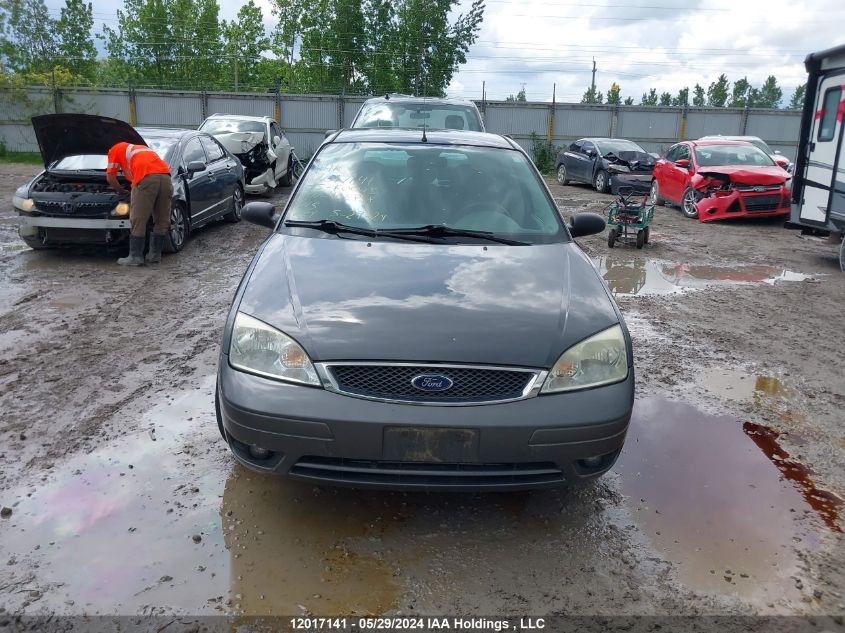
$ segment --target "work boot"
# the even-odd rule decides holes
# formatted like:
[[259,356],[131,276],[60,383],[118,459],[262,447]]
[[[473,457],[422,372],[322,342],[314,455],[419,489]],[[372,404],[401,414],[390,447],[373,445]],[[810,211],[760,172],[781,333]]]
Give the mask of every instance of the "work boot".
[[150,248],[144,260],[148,263],[161,263],[162,249],[164,241],[164,235],[151,234]]
[[129,255],[126,257],[117,259],[117,264],[125,266],[140,266],[144,264],[143,250],[145,243],[145,237],[143,236],[138,237],[134,236],[130,236],[129,243]]

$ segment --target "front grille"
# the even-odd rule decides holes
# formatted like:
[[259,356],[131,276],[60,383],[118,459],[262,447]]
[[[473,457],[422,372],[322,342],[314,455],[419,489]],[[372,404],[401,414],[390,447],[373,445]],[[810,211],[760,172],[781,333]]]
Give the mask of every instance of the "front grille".
[[[328,369],[341,392],[368,398],[414,402],[459,403],[487,402],[521,398],[526,388],[536,375],[534,371],[485,368],[428,366],[378,365],[329,365]],[[452,381],[452,387],[443,391],[421,391],[411,384],[415,377],[426,374],[444,376]]]
[[528,487],[562,482],[564,478],[560,469],[551,462],[486,464],[457,464],[423,463],[368,460],[352,460],[340,458],[306,456],[299,459],[290,470],[290,475],[317,482],[346,483],[357,485],[462,488],[494,487],[507,488]]
[[752,195],[744,196],[742,200],[745,207],[748,212],[755,212],[775,210],[783,207],[782,197],[780,193],[775,194],[759,195]]
[[35,202],[37,210],[50,215],[60,215],[64,216],[71,215],[75,217],[99,217],[104,215],[108,215],[115,205],[115,202],[86,202],[50,201],[40,200]]

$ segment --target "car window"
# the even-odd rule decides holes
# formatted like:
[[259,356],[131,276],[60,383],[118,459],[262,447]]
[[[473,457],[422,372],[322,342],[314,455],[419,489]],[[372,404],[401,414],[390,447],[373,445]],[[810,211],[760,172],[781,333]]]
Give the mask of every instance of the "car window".
[[271,133],[273,137],[277,136],[284,140],[284,136],[281,130],[275,122],[271,124]]
[[669,162],[673,162],[677,158],[680,146],[679,145],[675,145],[668,150],[665,156],[665,160]]
[[817,140],[822,142],[831,141],[834,137],[839,105],[842,95],[842,87],[836,87],[826,90],[824,97],[824,102]]
[[581,149],[583,142],[581,141],[577,141],[572,143],[569,147],[569,151],[573,152],[578,153],[582,150]]
[[645,153],[645,150],[634,142],[626,140],[607,140],[596,143],[603,157],[609,154],[613,154],[619,156],[623,153],[628,152]]
[[595,150],[595,147],[593,143],[588,141],[584,141],[582,147],[582,153],[587,154],[588,154],[590,150]]
[[774,162],[768,155],[755,146],[749,143],[740,145],[707,145],[695,147],[696,160],[699,167],[736,165],[757,166],[774,166]]
[[766,142],[760,139],[749,140],[751,143],[767,154],[771,155],[775,153],[773,151]]
[[286,220],[312,221],[331,220],[363,228],[390,229],[418,227],[430,224],[441,224],[458,229],[486,231],[532,243],[548,243],[568,240],[557,209],[529,160],[519,151],[495,148],[379,144],[375,143],[343,143],[326,145],[313,160],[287,210]]
[[194,137],[186,143],[182,153],[182,162],[186,165],[195,161],[206,163],[206,157],[201,144],[198,138]]
[[225,154],[222,148],[217,141],[209,137],[201,137],[201,141],[208,157],[209,162],[214,162],[223,158]]
[[255,121],[228,119],[208,119],[198,128],[202,131],[212,135],[228,133],[247,132],[264,134],[266,130],[266,124],[261,121]]
[[400,103],[380,102],[363,105],[360,113],[353,124],[353,128],[366,127],[397,127],[410,128],[425,127],[433,129],[456,129],[476,131],[482,131],[477,111],[474,107],[457,104],[411,103]]
[[688,146],[684,144],[678,145],[678,152],[676,156],[675,161],[684,159],[686,160],[690,160],[691,154]]

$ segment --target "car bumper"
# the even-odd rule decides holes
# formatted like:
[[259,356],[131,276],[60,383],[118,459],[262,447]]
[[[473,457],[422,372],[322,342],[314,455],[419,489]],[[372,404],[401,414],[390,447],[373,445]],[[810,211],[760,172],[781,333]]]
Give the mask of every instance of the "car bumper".
[[18,217],[18,226],[24,227],[64,228],[81,229],[109,230],[130,229],[131,227],[129,219],[105,219],[96,218],[92,219],[55,217],[47,216],[26,216],[22,215]]
[[42,216],[18,216],[18,230],[21,237],[28,240],[34,240],[46,246],[97,245],[115,245],[124,241],[130,233],[130,223],[128,219],[82,219]]
[[768,195],[780,195],[780,201],[763,208],[759,206],[755,207],[753,202],[756,196],[742,195],[735,191],[728,195],[715,197],[703,197],[696,205],[698,212],[698,218],[700,222],[707,222],[740,217],[767,217],[786,216],[790,214],[789,197],[788,192],[782,192]]
[[626,173],[620,173],[610,172],[610,185],[612,194],[618,194],[620,187],[631,187],[635,193],[649,194],[653,177],[652,172],[638,174]]
[[[630,419],[634,390],[633,370],[622,383],[578,392],[534,397],[514,402],[479,406],[443,407],[396,404],[355,398],[317,388],[287,384],[233,370],[223,354],[218,375],[219,416],[229,445],[237,460],[251,469],[323,484],[392,489],[511,490],[547,487],[600,476],[613,465],[623,444]],[[438,457],[436,444],[423,458],[401,459],[385,444],[386,431],[398,427],[424,433],[443,429],[472,430],[476,437],[471,458],[452,464]],[[271,455],[257,460],[249,447],[259,447]]]

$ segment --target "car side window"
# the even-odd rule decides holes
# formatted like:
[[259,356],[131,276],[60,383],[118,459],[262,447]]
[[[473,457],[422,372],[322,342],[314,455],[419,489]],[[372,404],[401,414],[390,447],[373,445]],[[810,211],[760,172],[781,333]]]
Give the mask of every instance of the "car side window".
[[680,146],[679,145],[675,145],[668,150],[665,156],[665,160],[669,162],[673,162],[677,158]]
[[201,137],[201,141],[210,162],[214,162],[223,158],[225,154],[220,145],[213,138]]
[[586,155],[588,155],[591,151],[595,152],[596,151],[595,146],[592,142],[584,142],[582,148],[582,152]]
[[571,144],[569,148],[569,151],[576,153],[580,153],[583,141],[576,141]]
[[271,134],[274,139],[277,135],[280,139],[284,140],[284,134],[275,122],[274,122],[272,123],[271,124]]
[[682,159],[690,160],[690,151],[688,145],[678,145],[678,154],[674,160],[676,161]]
[[183,150],[182,155],[182,162],[186,165],[192,162],[198,161],[206,164],[206,156],[202,146],[198,138],[195,137],[188,141]]

